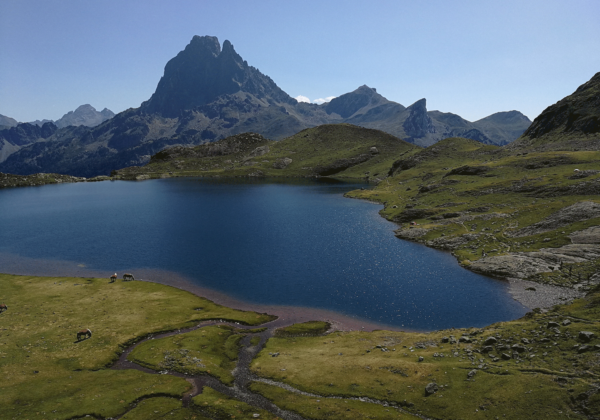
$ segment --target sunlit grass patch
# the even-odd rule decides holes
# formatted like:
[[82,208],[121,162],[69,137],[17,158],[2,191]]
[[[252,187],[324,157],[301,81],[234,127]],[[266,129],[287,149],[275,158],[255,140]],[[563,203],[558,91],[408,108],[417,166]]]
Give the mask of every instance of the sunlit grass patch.
[[225,326],[210,326],[186,333],[144,342],[135,348],[128,359],[146,367],[160,371],[175,371],[191,375],[204,374],[212,375],[228,385],[233,383],[232,371],[235,366],[239,349],[239,342],[243,336],[231,327]]
[[[203,392],[192,399],[194,408],[211,418],[223,418],[250,419],[257,418],[271,420],[275,420],[279,418],[269,412],[229,397],[209,387],[204,387]],[[258,417],[253,416],[258,413]]]

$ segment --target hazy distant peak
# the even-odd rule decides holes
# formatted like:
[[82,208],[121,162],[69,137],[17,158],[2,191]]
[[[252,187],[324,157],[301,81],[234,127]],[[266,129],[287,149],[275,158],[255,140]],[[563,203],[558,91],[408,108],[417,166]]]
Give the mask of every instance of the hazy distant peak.
[[89,104],[85,104],[78,107],[73,111],[70,111],[54,123],[59,128],[70,126],[84,126],[93,127],[98,125],[114,116],[113,112],[105,108],[102,112],[98,112],[94,107]]
[[476,121],[477,122],[483,122],[487,121],[495,123],[500,123],[504,124],[511,123],[526,123],[530,124],[531,120],[526,116],[520,112],[515,110],[510,111],[498,112]]
[[17,125],[18,123],[15,119],[0,114],[0,126],[4,126],[13,127]]

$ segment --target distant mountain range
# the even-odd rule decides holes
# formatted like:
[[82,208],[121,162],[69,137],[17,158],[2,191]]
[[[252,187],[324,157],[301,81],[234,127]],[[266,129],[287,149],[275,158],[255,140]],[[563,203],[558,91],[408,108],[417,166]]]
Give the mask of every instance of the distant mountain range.
[[[106,108],[99,112],[92,106],[88,104],[80,105],[75,111],[70,111],[58,120],[54,121],[49,119],[31,121],[29,124],[41,126],[47,122],[51,122],[59,128],[63,128],[69,126],[82,126],[94,127],[111,118],[115,115],[112,111]],[[19,123],[17,120],[0,114],[0,126],[4,126],[5,128],[16,127]]]
[[455,114],[426,110],[426,100],[422,99],[407,107],[384,98],[375,89],[364,86],[321,105],[298,102],[278,87],[275,82],[242,59],[228,40],[221,46],[216,37],[194,36],[185,49],[168,62],[154,94],[138,108],[125,111],[95,127],[60,127],[56,124],[26,127],[22,124],[7,130],[0,130],[0,171],[18,174],[41,172],[54,172],[80,176],[108,174],[111,170],[149,162],[150,156],[171,145],[199,145],[244,132],[255,132],[273,140],[280,140],[307,128],[324,124],[347,123],[381,130],[417,145],[427,146],[448,137],[461,136],[488,144],[505,145],[516,139],[532,122],[518,111],[501,112],[471,123]]
[[71,126],[77,127],[79,126],[94,127],[111,118],[116,114],[106,108],[99,112],[92,105],[86,104],[78,107],[75,111],[71,111],[64,115],[58,121],[46,120],[38,120],[27,123],[19,123],[14,119],[6,116],[0,115],[0,162],[4,161],[12,154],[16,152],[23,147],[36,142],[44,141],[54,134],[58,128],[63,128]]

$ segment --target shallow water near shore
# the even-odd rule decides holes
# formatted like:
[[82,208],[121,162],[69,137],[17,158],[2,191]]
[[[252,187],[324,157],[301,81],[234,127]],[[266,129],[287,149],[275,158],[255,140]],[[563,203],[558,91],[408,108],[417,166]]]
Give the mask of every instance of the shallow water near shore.
[[342,197],[343,193],[365,185],[305,180],[283,181],[222,180],[181,178],[134,182],[109,182],[70,184],[0,190],[0,272],[41,275],[108,276],[116,272],[132,271],[136,276],[182,287],[209,291],[224,305],[228,299],[237,306],[284,308],[313,308],[360,322],[389,326],[398,329],[431,330],[453,327],[481,326],[522,316],[528,310],[509,295],[507,282],[492,279],[463,270],[451,255],[393,237],[394,225],[379,216],[380,205]]

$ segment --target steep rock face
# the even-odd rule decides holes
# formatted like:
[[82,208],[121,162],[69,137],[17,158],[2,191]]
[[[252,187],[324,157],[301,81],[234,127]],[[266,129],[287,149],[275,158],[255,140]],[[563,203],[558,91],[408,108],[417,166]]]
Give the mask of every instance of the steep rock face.
[[247,92],[261,99],[270,99],[280,102],[292,104],[296,102],[275,85],[273,81],[248,64],[236,53],[232,44],[226,40],[223,44],[222,50],[216,37],[204,36],[206,37],[194,36],[189,45],[166,64],[163,76],[159,82],[156,91],[148,101],[143,103],[140,108],[142,112],[159,114],[165,117],[179,117],[183,111],[196,108],[214,102],[219,96],[234,94],[241,91]]
[[427,113],[426,103],[426,99],[423,98],[407,108],[408,115],[403,124],[404,132],[410,137],[416,138],[417,137],[424,137],[429,133],[436,133],[432,120]]

